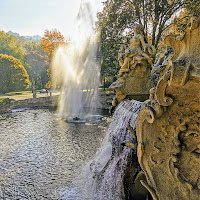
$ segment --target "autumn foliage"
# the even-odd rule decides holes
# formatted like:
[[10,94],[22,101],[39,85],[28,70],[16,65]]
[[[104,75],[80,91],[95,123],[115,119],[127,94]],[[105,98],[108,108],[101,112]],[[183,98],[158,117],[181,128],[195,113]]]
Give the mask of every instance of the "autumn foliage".
[[14,57],[20,60],[21,61],[23,60],[23,56],[25,51],[23,50],[22,46],[22,42],[17,43],[14,36],[4,32],[5,31],[0,31],[0,53],[2,54],[6,54]]
[[30,83],[29,79],[29,75],[28,75],[26,70],[22,64],[18,59],[13,57],[14,56],[9,56],[5,54],[0,54],[0,93],[4,93],[12,91],[17,91],[26,89]]
[[173,21],[172,30],[174,34],[178,34],[183,35],[186,29],[187,25],[189,22],[190,17],[193,16],[199,16],[200,14],[200,4],[199,4],[192,10],[190,10],[186,8],[180,12],[178,16],[175,16],[174,20]]
[[51,60],[56,49],[60,44],[64,44],[64,38],[61,34],[60,32],[55,29],[51,30],[46,30],[44,34],[44,36],[40,41],[41,45],[43,49],[43,51],[47,52],[49,56],[49,57]]

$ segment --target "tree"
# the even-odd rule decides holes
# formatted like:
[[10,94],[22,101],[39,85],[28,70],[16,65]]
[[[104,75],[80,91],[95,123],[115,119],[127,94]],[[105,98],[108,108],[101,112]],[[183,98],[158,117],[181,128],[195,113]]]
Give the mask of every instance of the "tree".
[[12,56],[4,55],[5,54],[0,54],[0,93],[6,93],[6,92],[22,90],[26,89],[30,83],[29,79],[29,75],[28,75],[26,70],[20,61]]
[[[113,63],[117,63],[117,52],[124,38],[126,40],[127,35],[131,36],[133,35],[134,25],[137,23],[144,25],[144,34],[146,41],[150,40],[148,41],[157,49],[163,33],[173,23],[173,18],[176,13],[186,6],[190,7],[200,1],[197,0],[193,0],[191,5],[191,1],[187,0],[108,0],[104,2],[104,7],[102,12],[98,14],[98,21],[96,25],[97,29],[101,31],[101,47],[100,51],[102,67],[102,72],[107,71],[112,71],[114,68],[116,72],[119,66],[114,66]],[[102,73],[102,77],[106,76]],[[107,68],[113,68],[109,70]]]
[[28,66],[27,70],[29,74],[32,85],[34,85],[38,88],[44,87],[44,85],[48,82],[47,79],[47,75],[46,73],[49,66],[49,61],[47,56],[43,55],[38,51],[31,51],[24,56],[24,61],[26,65],[27,66]]
[[20,60],[21,61],[23,60],[24,52],[25,52],[22,47],[22,42],[16,43],[15,38],[13,35],[8,35],[10,34],[3,32],[5,31],[0,31],[0,52],[1,54],[5,54],[10,55]]
[[41,44],[38,44],[34,41],[30,41],[32,42],[28,42],[24,44],[24,48],[25,48],[27,52],[38,50],[42,49]]
[[49,56],[50,59],[54,58],[53,57],[53,55],[56,49],[60,44],[64,44],[64,38],[61,34],[60,32],[55,29],[51,30],[52,31],[47,30],[45,31],[44,36],[40,41],[41,45],[43,49],[43,51],[47,52]]
[[187,0],[186,6],[185,7],[188,11],[190,14],[190,15],[195,16],[200,16],[200,4],[199,0]]
[[[64,39],[60,32],[55,29],[54,29],[50,31],[48,30],[46,30],[44,36],[40,41],[43,51],[47,52],[48,54],[49,59],[53,59],[53,56],[56,49],[61,45],[65,44]],[[50,67],[47,71],[47,76],[48,74],[49,81],[46,85],[47,88],[50,88],[51,86],[51,81],[52,73],[51,75],[51,70]]]

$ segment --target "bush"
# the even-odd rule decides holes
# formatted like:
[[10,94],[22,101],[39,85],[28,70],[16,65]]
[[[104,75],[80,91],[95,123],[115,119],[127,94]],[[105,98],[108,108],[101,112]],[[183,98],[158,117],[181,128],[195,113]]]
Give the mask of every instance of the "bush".
[[16,101],[14,99],[4,98],[0,98],[0,104],[3,103],[5,103],[7,101]]

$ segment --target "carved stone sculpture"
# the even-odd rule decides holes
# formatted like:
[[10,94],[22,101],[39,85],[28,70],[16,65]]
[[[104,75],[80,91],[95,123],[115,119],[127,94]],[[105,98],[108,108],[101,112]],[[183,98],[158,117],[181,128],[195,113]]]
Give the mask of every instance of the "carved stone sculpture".
[[170,45],[175,49],[175,56],[168,69],[159,81],[155,89],[151,89],[150,99],[145,102],[141,111],[138,116],[136,130],[138,144],[137,153],[139,163],[145,174],[147,182],[141,182],[151,194],[154,200],[195,200],[200,199],[200,111],[200,27],[198,18],[192,18],[184,36],[178,39],[171,35],[165,38],[165,42]]
[[163,75],[166,71],[170,70],[167,68],[172,65],[171,64],[170,62],[172,61],[174,55],[174,51],[172,47],[171,46],[167,46],[164,53],[160,55],[159,59],[158,60],[154,66],[153,70],[157,71],[161,74],[159,75]]
[[134,31],[135,33],[134,37],[130,41],[129,47],[121,46],[118,57],[119,63],[121,68],[117,77],[117,81],[114,82],[110,87],[110,89],[115,91],[117,100],[118,103],[127,97],[131,97],[133,99],[140,100],[144,100],[148,98],[149,94],[149,90],[151,87],[151,70],[153,67],[152,63],[155,56],[156,51],[153,46],[146,43],[144,39],[143,32],[143,26],[137,24]]
[[170,35],[165,38],[164,43],[168,46],[172,46],[174,49],[175,54],[174,55],[173,60],[183,60],[183,57],[186,62],[191,62],[197,66],[198,65],[200,65],[200,56],[199,52],[200,44],[199,35],[198,28],[199,30],[200,19],[197,17],[192,17],[190,20],[189,24],[187,26],[185,34],[182,36],[180,36]]

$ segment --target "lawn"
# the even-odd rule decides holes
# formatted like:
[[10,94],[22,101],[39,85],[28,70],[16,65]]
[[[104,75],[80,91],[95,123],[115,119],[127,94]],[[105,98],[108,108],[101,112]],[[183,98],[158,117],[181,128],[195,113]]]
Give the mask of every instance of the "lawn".
[[[17,94],[15,95],[20,94],[25,94],[32,93],[31,89],[30,91],[25,91],[11,92],[5,94],[10,95],[12,95]],[[40,90],[36,90],[36,92],[40,92]]]
[[[4,103],[2,102],[7,98],[0,98],[0,103]],[[10,99],[10,101],[16,101],[14,99]]]
[[0,98],[0,103],[4,103],[3,102],[5,98]]

